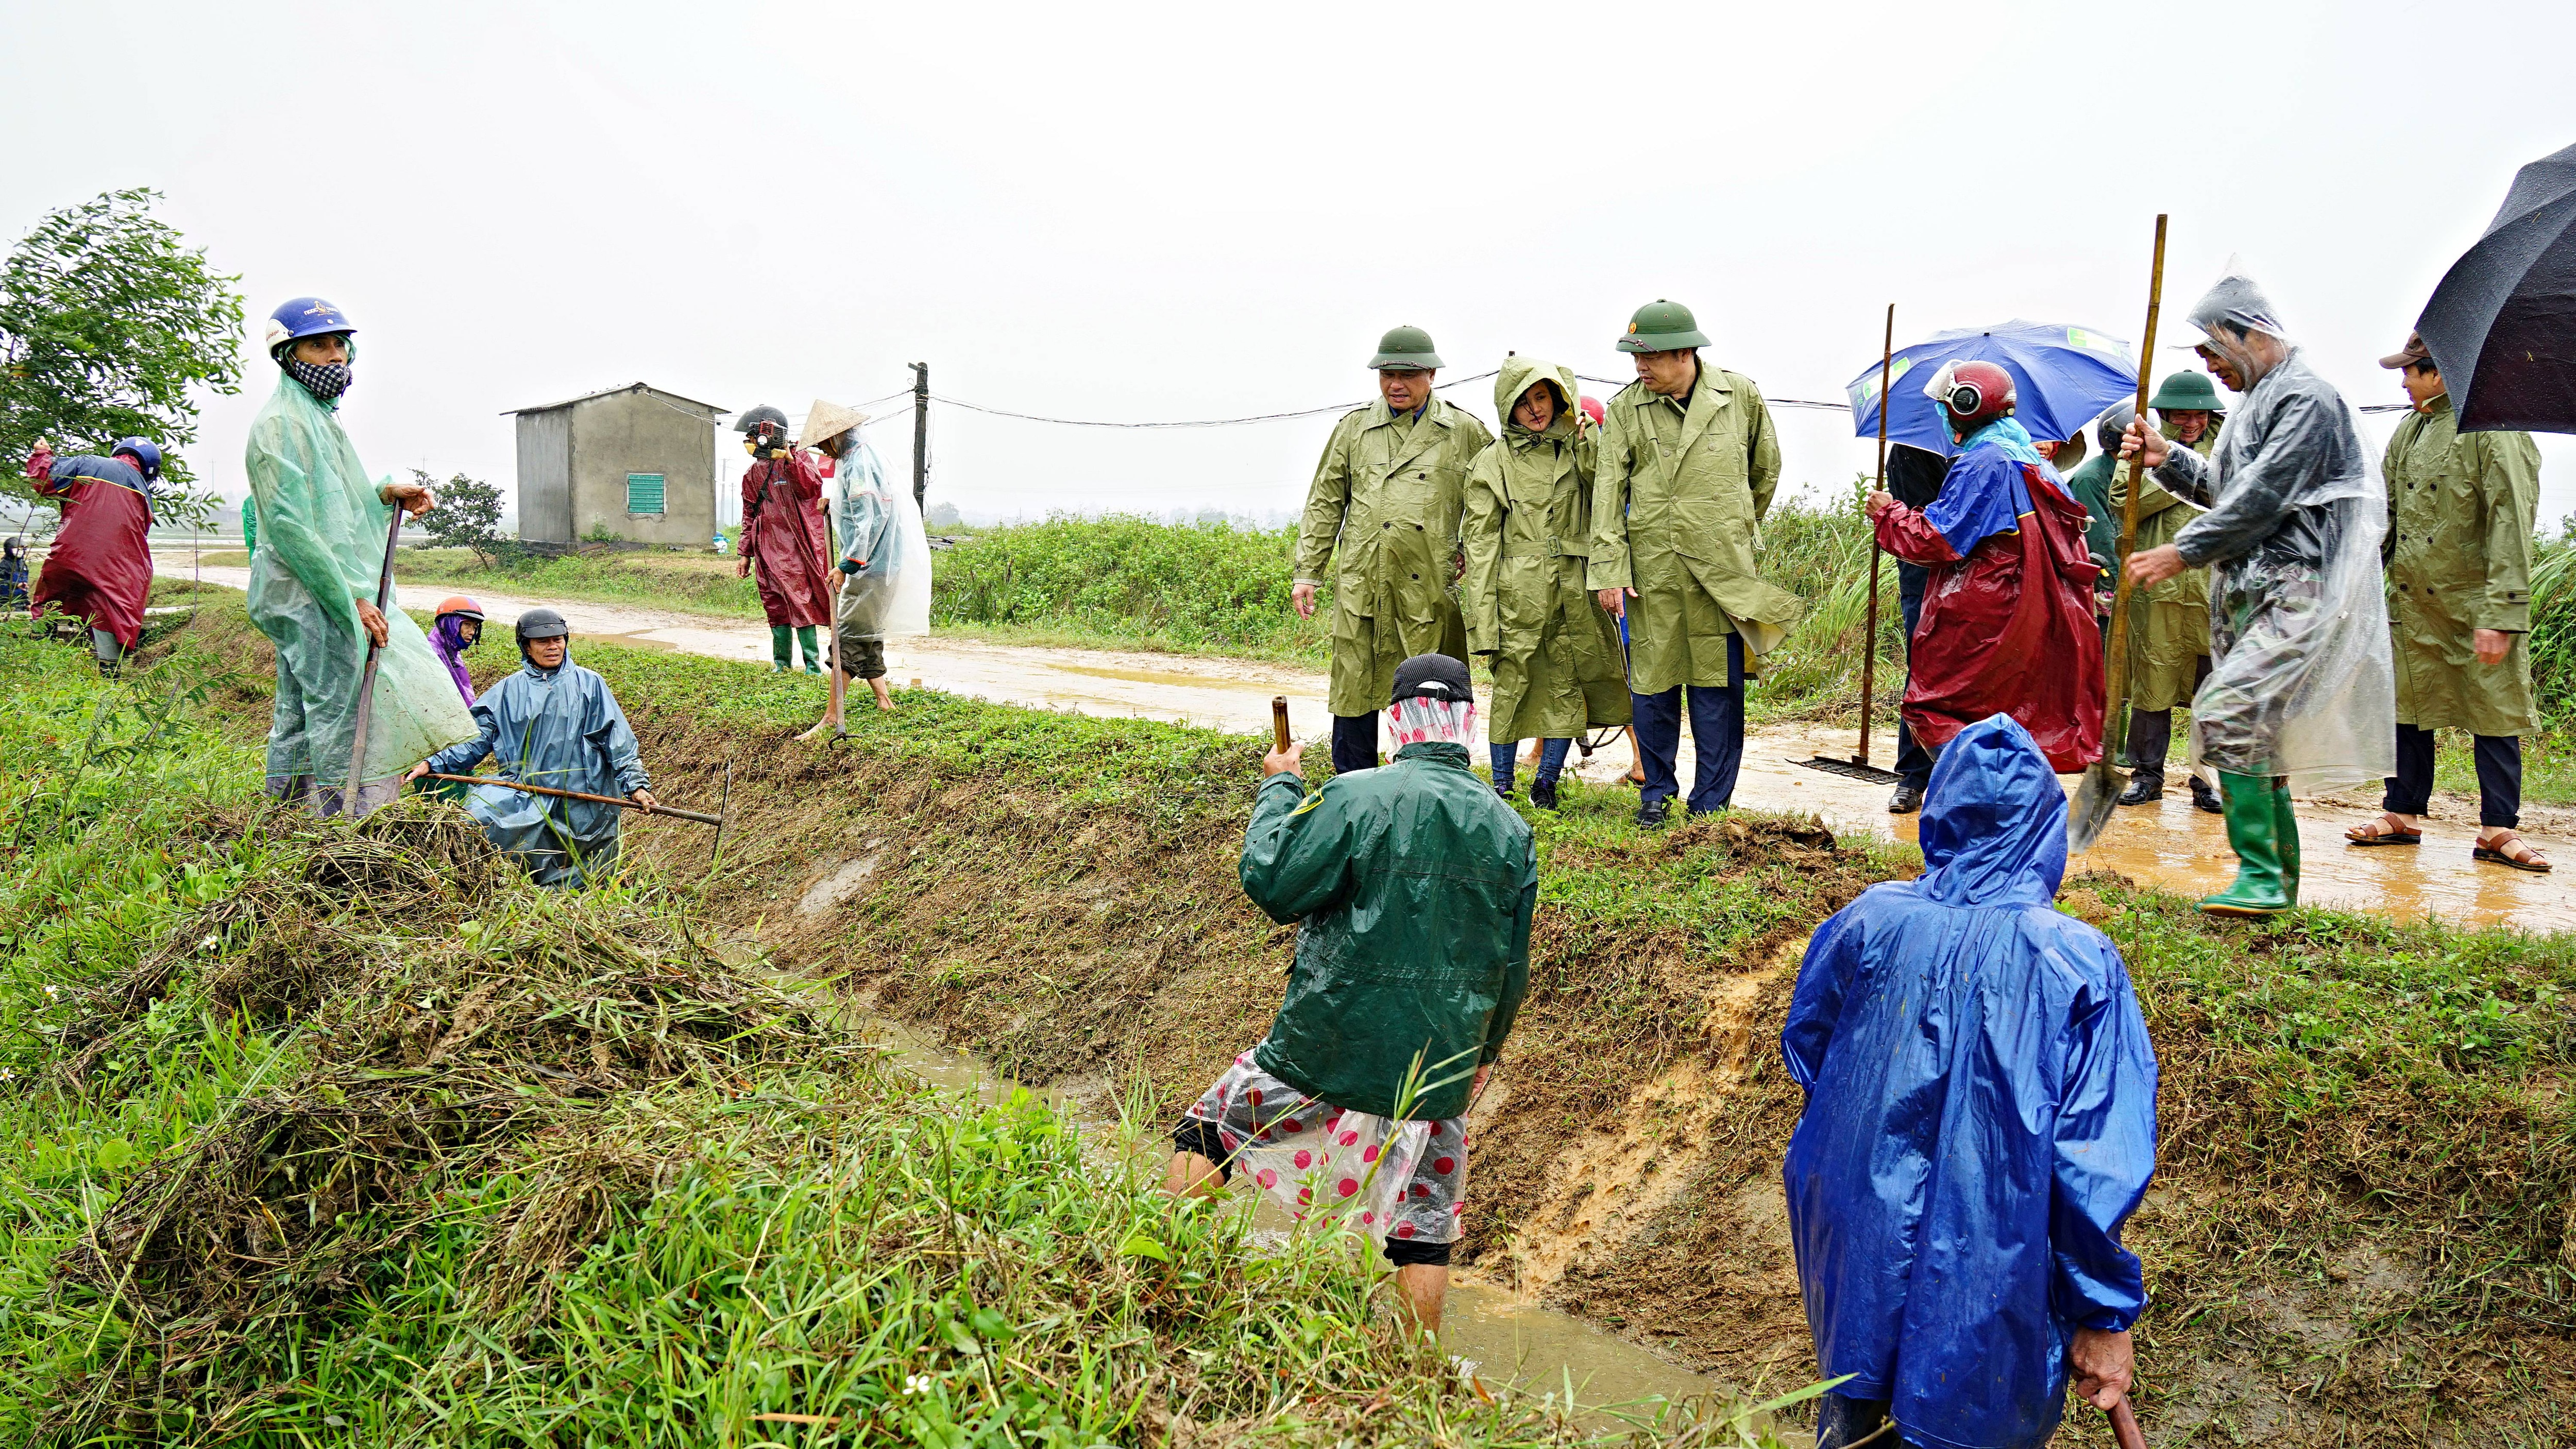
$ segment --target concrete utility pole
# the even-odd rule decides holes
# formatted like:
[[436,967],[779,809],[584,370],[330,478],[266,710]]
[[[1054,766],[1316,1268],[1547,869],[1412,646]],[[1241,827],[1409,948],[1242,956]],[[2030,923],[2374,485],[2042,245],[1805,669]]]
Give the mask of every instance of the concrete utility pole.
[[915,398],[915,429],[913,443],[913,479],[917,508],[926,510],[927,454],[927,429],[930,398],[927,363],[909,364],[916,373]]

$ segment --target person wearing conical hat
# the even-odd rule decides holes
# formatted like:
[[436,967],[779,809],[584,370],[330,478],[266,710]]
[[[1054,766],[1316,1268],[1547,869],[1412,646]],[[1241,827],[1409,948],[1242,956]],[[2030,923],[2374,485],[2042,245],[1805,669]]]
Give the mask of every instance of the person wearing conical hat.
[[1296,546],[1291,604],[1302,617],[1313,617],[1323,585],[1332,584],[1332,648],[1328,707],[1334,716],[1332,762],[1337,773],[1373,768],[1378,764],[1377,721],[1398,664],[1415,655],[1437,652],[1465,662],[1468,642],[1454,587],[1464,571],[1459,532],[1466,476],[1493,437],[1478,418],[1433,394],[1436,372],[1443,364],[1427,331],[1403,325],[1385,333],[1368,365],[1377,372],[1381,399],[1342,417],[1329,437],[1310,487]]
[[800,738],[846,734],[844,704],[848,680],[864,680],[881,712],[895,708],[886,678],[886,640],[927,633],[931,586],[929,549],[920,510],[912,491],[889,477],[878,455],[861,434],[865,413],[818,399],[809,410],[800,440],[823,454],[832,484],[832,520],[839,542],[829,703],[824,717]]
[[1608,402],[1593,496],[1587,579],[1602,608],[1627,620],[1634,734],[1647,782],[1640,790],[1639,825],[1663,825],[1679,788],[1675,770],[1686,690],[1695,750],[1695,776],[1687,810],[1699,815],[1729,806],[1741,763],[1745,681],[1758,672],[1757,657],[1779,643],[1803,610],[1796,599],[1760,579],[1754,544],[1777,487],[1781,465],[1776,426],[1751,379],[1701,363],[1699,349],[1710,344],[1687,306],[1660,299],[1637,309],[1616,347],[1634,356],[1637,378]]

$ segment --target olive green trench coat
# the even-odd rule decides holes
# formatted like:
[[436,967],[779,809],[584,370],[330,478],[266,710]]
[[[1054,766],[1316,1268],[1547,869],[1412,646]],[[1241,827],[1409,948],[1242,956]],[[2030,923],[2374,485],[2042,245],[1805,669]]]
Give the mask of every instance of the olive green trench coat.
[[[2161,711],[2190,703],[2201,673],[2200,661],[2211,653],[2208,569],[2190,568],[2148,589],[2131,591],[2128,676],[2130,708],[2137,711]],[[2151,475],[2140,495],[2134,553],[2170,544],[2182,528],[2205,511],[2169,493]],[[2132,470],[2125,464],[2114,464],[2106,495],[2115,540]],[[2214,419],[2197,444],[2184,445],[2206,458],[2215,446],[2219,430]],[[2159,429],[2168,440],[2180,442],[2170,425]]]
[[1466,475],[1474,459],[1493,439],[1483,423],[1436,396],[1417,415],[1398,420],[1381,400],[1344,416],[1329,438],[1312,483],[1300,530],[1294,572],[1296,582],[1333,585],[1332,656],[1327,706],[1335,716],[1364,716],[1388,707],[1396,665],[1414,655],[1439,651],[1466,660],[1465,628],[1453,590],[1459,567],[1458,530]]
[[[1589,727],[1628,723],[1631,709],[1613,616],[1599,608],[1585,578],[1590,539],[1590,498],[1598,440],[1573,404],[1580,396],[1572,370],[1518,356],[1506,359],[1497,379],[1496,404],[1504,435],[1478,455],[1469,475],[1462,514],[1462,537],[1467,566],[1461,597],[1470,651],[1489,658],[1494,681],[1487,715],[1490,741],[1574,737]],[[1556,385],[1558,414],[1546,433],[1532,434],[1510,419],[1520,397],[1542,379]]]
[[1704,364],[1685,409],[1635,383],[1618,392],[1608,406],[1592,496],[1592,542],[1586,580],[1593,589],[1634,588],[1638,597],[1627,600],[1631,686],[1636,694],[1657,695],[1681,685],[1723,688],[1730,683],[1726,636],[1742,633],[1747,675],[1757,673],[1756,658],[1779,644],[1804,610],[1799,600],[1758,577],[1759,528],[1776,490],[1781,466],[1776,428],[1752,380]]
[[[2488,736],[2520,736],[2536,731],[2527,642],[2530,623],[2529,573],[2538,497],[2539,453],[2528,432],[2458,432],[2450,400],[2445,396],[2402,420],[2390,440],[2382,468],[2391,508],[2386,560],[2397,722],[2428,729],[2449,726]],[[2473,635],[2481,627],[2513,635],[2508,657],[2493,667],[2476,660]]]

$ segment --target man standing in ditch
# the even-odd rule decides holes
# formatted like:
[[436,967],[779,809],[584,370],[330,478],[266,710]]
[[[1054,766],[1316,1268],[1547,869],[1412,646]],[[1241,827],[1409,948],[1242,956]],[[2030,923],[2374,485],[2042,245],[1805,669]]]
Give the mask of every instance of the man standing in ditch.
[[1815,931],[1798,975],[1781,1041],[1784,1063],[1807,1097],[1782,1167],[1799,1281],[1822,1376],[1847,1379],[1819,1401],[1817,1449],[1849,1449],[1894,1420],[1899,1442],[1973,1449],[2041,1449],[2057,1428],[2069,1385],[2098,1408],[2116,1404],[2133,1378],[2130,1327],[2146,1302],[2141,1264],[2119,1241],[2154,1172],[2157,1069],[2147,1028],[2118,951],[2102,932],[2054,908],[2067,854],[2065,797],[2050,763],[2021,724],[1999,713],[1961,729],[1939,753],[1919,832],[1926,868],[1918,880],[1877,884]]
[[1587,576],[1602,608],[1628,621],[1634,737],[1645,776],[1636,823],[1661,826],[1679,789],[1675,770],[1686,689],[1696,758],[1689,814],[1704,814],[1730,805],[1742,755],[1745,678],[1802,613],[1798,600],[1759,579],[1755,541],[1779,480],[1781,464],[1775,425],[1750,378],[1701,364],[1698,349],[1710,344],[1687,307],[1661,299],[1637,309],[1616,347],[1634,356],[1637,379],[1610,399],[1598,452]]
[[1538,881],[1531,828],[1470,771],[1478,719],[1466,665],[1445,654],[1422,654],[1397,666],[1385,718],[1400,747],[1389,767],[1338,774],[1310,794],[1299,775],[1300,746],[1266,756],[1239,871],[1247,896],[1276,921],[1300,925],[1287,994],[1267,1038],[1237,1060],[1186,1112],[1164,1186],[1173,1194],[1214,1196],[1241,1170],[1303,1218],[1331,1214],[1381,1242],[1397,1278],[1399,1311],[1421,1331],[1437,1334],[1467,1170],[1465,1115],[1492,1072],[1527,987],[1529,938]]
[[2460,432],[2442,373],[2416,334],[2381,366],[2396,371],[2414,409],[2390,438],[2382,469],[2394,531],[2388,547],[2388,580],[2396,686],[2395,774],[2387,780],[2383,817],[2346,832],[2353,845],[2418,844],[2433,782],[2436,730],[2448,725],[2471,733],[2481,799],[2481,827],[2472,858],[2538,874],[2551,870],[2547,858],[2518,836],[2522,768],[2521,737],[2536,728],[2529,662],[2531,544],[2538,503],[2539,452],[2526,431]]
[[1337,774],[1374,767],[1378,764],[1377,718],[1396,666],[1409,656],[1437,651],[1464,662],[1467,645],[1463,618],[1453,588],[1464,569],[1459,533],[1466,475],[1493,437],[1478,419],[1432,394],[1437,371],[1443,364],[1427,331],[1404,325],[1386,333],[1368,366],[1377,370],[1381,399],[1342,418],[1330,436],[1310,488],[1297,545],[1291,602],[1301,617],[1312,617],[1328,565],[1334,589],[1329,708],[1334,717],[1331,759]]

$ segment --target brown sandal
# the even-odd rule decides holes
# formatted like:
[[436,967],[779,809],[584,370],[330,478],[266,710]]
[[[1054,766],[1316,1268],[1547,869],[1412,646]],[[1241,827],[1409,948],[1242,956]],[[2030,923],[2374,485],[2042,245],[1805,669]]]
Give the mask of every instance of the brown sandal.
[[2521,838],[2517,833],[2509,832],[2491,844],[2481,843],[2473,849],[2473,860],[2500,864],[2529,873],[2549,873],[2553,868],[2544,855]]
[[2420,845],[2422,838],[2420,831],[2406,830],[2393,813],[2385,812],[2376,820],[2346,832],[2347,844],[2354,847],[2405,846]]

